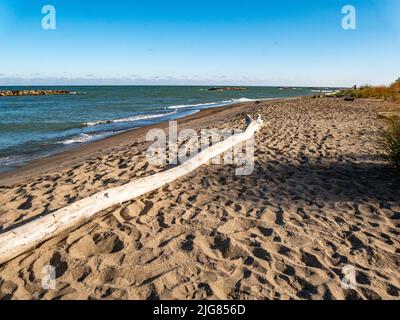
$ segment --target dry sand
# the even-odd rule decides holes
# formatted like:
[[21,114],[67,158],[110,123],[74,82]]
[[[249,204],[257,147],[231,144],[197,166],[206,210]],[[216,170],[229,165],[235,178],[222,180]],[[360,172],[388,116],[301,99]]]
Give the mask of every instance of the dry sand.
[[[203,166],[191,174],[147,195],[104,212],[90,222],[69,233],[53,238],[36,249],[0,266],[0,298],[7,299],[246,299],[378,299],[400,299],[400,176],[380,157],[377,142],[385,121],[378,118],[378,113],[398,107],[390,103],[373,100],[358,100],[350,102],[332,98],[317,99],[301,98],[295,99],[249,103],[204,111],[180,121],[181,128],[245,128],[244,115],[261,113],[267,125],[256,135],[255,170],[250,176],[234,176],[234,166],[214,165]],[[16,172],[0,176],[0,232],[6,232],[12,227],[53,211],[102,189],[120,185],[140,176],[145,176],[161,170],[148,164],[145,157],[144,128],[106,139],[48,159],[39,160]],[[46,290],[41,287],[42,267],[49,264],[56,267],[57,285],[55,290]],[[356,269],[356,290],[346,290],[341,286],[342,268],[347,264]]]

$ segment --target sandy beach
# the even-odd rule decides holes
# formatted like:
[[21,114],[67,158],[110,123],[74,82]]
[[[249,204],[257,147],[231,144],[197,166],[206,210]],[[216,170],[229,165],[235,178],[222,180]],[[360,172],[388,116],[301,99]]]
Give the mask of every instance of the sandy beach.
[[[0,299],[400,299],[400,175],[391,168],[379,154],[379,133],[386,125],[377,113],[400,109],[399,105],[378,100],[357,99],[349,102],[339,98],[297,98],[292,99],[252,102],[204,110],[179,120],[179,128],[245,129],[245,114],[264,117],[265,125],[255,136],[255,169],[250,176],[236,176],[231,165],[207,165],[176,181],[144,196],[101,213],[91,221],[68,233],[57,236],[0,267]],[[148,127],[133,130],[50,157],[35,161],[13,172],[0,175],[0,232],[4,232],[107,188],[118,186],[165,169],[148,164],[145,153],[149,143],[144,140]],[[45,290],[41,284],[43,265],[56,266],[56,290]],[[356,270],[356,287],[351,289],[342,288],[343,269],[347,264]],[[167,128],[166,122],[152,127]]]

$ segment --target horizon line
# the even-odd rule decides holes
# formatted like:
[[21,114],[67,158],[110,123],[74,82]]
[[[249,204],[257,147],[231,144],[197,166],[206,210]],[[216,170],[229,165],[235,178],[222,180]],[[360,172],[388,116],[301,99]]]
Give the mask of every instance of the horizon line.
[[200,87],[219,88],[217,87],[225,88],[236,87],[240,88],[253,87],[259,87],[282,88],[335,88],[339,89],[346,88],[352,88],[349,86],[327,86],[323,85],[317,86],[295,85],[261,85],[227,84],[229,85],[223,84],[117,84],[76,84],[69,83],[65,84],[9,84],[5,85],[0,83],[0,87],[28,87],[28,86],[32,87],[51,86],[57,87],[68,86],[73,86],[77,87],[82,86],[88,87],[93,86],[98,86],[96,87],[105,86],[103,87],[110,86],[167,86],[196,87]]

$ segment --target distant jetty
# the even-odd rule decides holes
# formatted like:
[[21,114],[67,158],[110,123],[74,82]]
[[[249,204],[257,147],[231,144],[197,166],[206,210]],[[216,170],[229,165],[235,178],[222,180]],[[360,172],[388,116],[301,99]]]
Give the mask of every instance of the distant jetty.
[[21,96],[27,96],[56,95],[76,94],[75,92],[71,92],[67,90],[45,90],[36,89],[32,90],[1,90],[0,93],[0,97]]
[[211,88],[206,89],[209,91],[236,91],[247,90],[247,88],[243,87],[213,87]]

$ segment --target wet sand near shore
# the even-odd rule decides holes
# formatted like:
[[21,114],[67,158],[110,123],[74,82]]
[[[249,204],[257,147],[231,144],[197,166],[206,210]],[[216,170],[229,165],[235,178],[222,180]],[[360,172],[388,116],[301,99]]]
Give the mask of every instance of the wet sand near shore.
[[[358,299],[400,299],[400,175],[386,164],[378,148],[379,134],[386,124],[377,114],[399,107],[391,103],[374,100],[345,101],[335,98],[298,98],[292,99],[243,103],[238,105],[205,110],[179,120],[180,128],[245,129],[245,114],[262,115],[266,125],[255,136],[255,168],[250,176],[236,176],[232,165],[207,165],[155,191],[101,213],[91,221],[68,233],[57,236],[0,267],[0,298],[5,299]],[[165,169],[148,164],[145,153],[148,143],[144,141],[146,127],[101,140],[49,158],[38,160],[21,169],[0,176],[0,232],[8,231],[11,227],[49,213],[103,189],[121,185],[139,177],[150,175]],[[42,267],[49,264],[56,266],[56,290],[46,290],[41,286]],[[356,289],[347,290],[342,286],[343,268],[347,265],[353,267],[356,275]],[[153,127],[167,128],[164,122]]]

